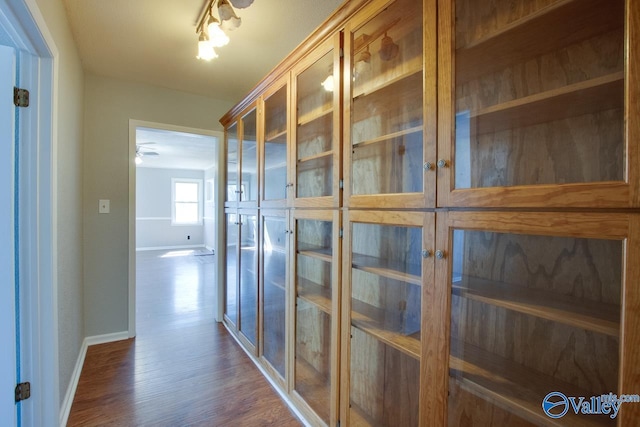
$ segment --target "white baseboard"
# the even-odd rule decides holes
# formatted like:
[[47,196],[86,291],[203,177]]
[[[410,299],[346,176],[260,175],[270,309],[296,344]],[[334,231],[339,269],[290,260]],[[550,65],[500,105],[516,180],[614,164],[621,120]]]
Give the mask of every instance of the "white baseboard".
[[87,351],[89,346],[128,339],[129,335],[127,331],[101,335],[97,336],[87,337],[83,340],[75,366],[60,409],[60,426],[62,427],[66,426],[79,381],[86,356]]
[[143,251],[164,250],[189,249],[202,248],[206,247],[205,246],[204,244],[199,244],[197,245],[189,245],[171,246],[149,247],[144,247],[136,248],[136,251]]

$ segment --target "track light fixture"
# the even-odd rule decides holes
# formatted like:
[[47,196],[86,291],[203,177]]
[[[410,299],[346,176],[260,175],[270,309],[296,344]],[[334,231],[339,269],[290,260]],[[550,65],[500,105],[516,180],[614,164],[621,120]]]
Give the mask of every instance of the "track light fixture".
[[[232,0],[231,3],[227,0],[207,0],[206,5],[196,28],[196,34],[198,34],[198,53],[197,58],[209,61],[218,56],[214,50],[214,47],[222,47],[229,43],[229,38],[224,31],[231,31],[238,28],[241,24],[241,19],[236,14],[232,6],[240,8],[246,8],[252,4],[254,0]],[[214,6],[218,12],[218,19],[214,15]]]

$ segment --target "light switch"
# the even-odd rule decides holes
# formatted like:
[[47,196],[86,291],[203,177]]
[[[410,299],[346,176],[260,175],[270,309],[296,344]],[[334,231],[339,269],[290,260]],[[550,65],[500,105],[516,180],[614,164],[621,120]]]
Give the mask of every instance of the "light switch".
[[104,214],[110,213],[110,200],[106,199],[102,199],[100,200],[99,201],[99,213]]

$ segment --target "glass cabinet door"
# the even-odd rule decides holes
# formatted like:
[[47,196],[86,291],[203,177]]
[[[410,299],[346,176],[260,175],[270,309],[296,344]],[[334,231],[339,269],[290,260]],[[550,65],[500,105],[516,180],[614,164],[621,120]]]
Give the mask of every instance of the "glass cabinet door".
[[[390,207],[425,207],[425,188],[427,180],[431,186],[435,186],[435,108],[430,108],[425,115],[425,101],[435,106],[434,78],[425,86],[424,56],[434,57],[428,61],[430,76],[435,74],[435,49],[431,44],[425,45],[423,22],[436,21],[431,5],[423,18],[423,1],[397,0],[384,9],[373,12],[366,10],[350,22],[346,31],[347,70],[345,74],[345,94],[350,106],[345,115],[345,205],[352,207],[377,207],[382,203]],[[425,149],[425,129],[432,134],[430,146]],[[428,30],[430,34],[436,30],[432,24]],[[429,169],[424,169],[429,156]]]
[[425,248],[424,230],[427,214],[432,219],[432,214],[414,213],[349,211],[345,249],[350,255],[345,257],[343,285],[345,289],[343,304],[349,304],[350,328],[343,327],[343,343],[348,344],[349,351],[343,353],[342,365],[349,368],[342,373],[349,379],[349,389],[343,391],[342,407],[348,412],[343,417],[349,419],[349,425],[394,426],[419,426],[419,406],[421,390],[420,375],[423,285],[423,256],[430,255],[430,250]]
[[[263,198],[261,206],[267,206],[273,204],[277,206],[284,206],[287,195],[288,186],[287,173],[288,121],[288,85],[286,84],[273,93],[265,95],[264,106],[264,145],[263,154],[264,158],[262,182],[263,190]],[[280,200],[280,203],[273,203]]]
[[334,231],[338,213],[329,211],[314,212],[295,212],[295,307],[294,374],[293,389],[306,403],[320,420],[327,425],[336,425],[330,421],[337,418],[337,378],[336,349],[338,336],[333,294],[337,291],[337,253],[335,253]]
[[451,70],[451,74],[443,73],[440,96],[441,126],[439,154],[444,166],[438,176],[442,180],[438,195],[440,206],[629,206],[629,181],[627,167],[628,146],[625,135],[625,117],[637,116],[637,103],[630,104],[631,111],[625,113],[625,0],[552,0],[540,2],[501,0],[441,0],[442,19],[439,33],[444,35],[440,61],[440,70]]
[[224,309],[224,316],[231,329],[235,329],[237,325],[238,304],[237,293],[237,283],[239,265],[238,260],[238,240],[239,234],[238,217],[235,209],[225,211],[226,227],[225,231],[226,235],[225,274],[225,281],[224,296],[225,300]]
[[[470,419],[482,426],[537,426],[541,425],[576,426],[610,426],[621,425],[613,414],[584,414],[578,404],[578,414],[570,404],[570,398],[583,398],[591,404],[603,395],[626,393],[619,382],[638,367],[621,369],[623,279],[632,270],[624,270],[628,260],[626,252],[629,227],[624,214],[520,213],[516,224],[509,213],[480,213],[448,212],[439,235],[442,245],[449,241],[448,274],[450,307],[448,368],[446,384],[448,391],[447,426],[460,426]],[[446,309],[434,306],[433,310],[446,316]],[[433,348],[442,348],[435,342]]]
[[239,160],[238,155],[238,126],[236,121],[226,129],[226,175],[227,191],[225,197],[225,207],[236,207],[239,199],[241,188],[238,184],[238,164]]
[[295,128],[295,137],[293,166],[295,199],[298,205],[302,203],[312,206],[338,206],[339,199],[338,182],[340,177],[339,158],[339,84],[340,80],[339,63],[339,40],[337,36],[319,46],[294,70]]
[[249,207],[257,206],[258,194],[258,162],[257,125],[257,113],[255,108],[242,117],[241,165],[240,170],[242,188],[240,190],[240,205]]
[[262,328],[262,356],[279,375],[283,383],[286,376],[286,367],[285,363],[286,351],[286,309],[287,302],[286,281],[287,264],[286,259],[288,246],[287,241],[288,235],[285,211],[269,212],[262,211],[262,227],[261,231],[262,249],[262,272],[263,276],[262,287],[263,291]]
[[258,276],[257,272],[258,266],[258,226],[256,214],[239,211],[239,226],[240,230],[239,237],[240,266],[239,275],[239,305],[240,309],[239,318],[239,330],[242,334],[255,349],[257,342],[258,298]]

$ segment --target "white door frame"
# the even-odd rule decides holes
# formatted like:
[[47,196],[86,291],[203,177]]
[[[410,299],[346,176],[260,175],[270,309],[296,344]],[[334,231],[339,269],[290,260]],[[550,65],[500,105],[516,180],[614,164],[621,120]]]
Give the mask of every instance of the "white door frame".
[[19,85],[30,90],[30,107],[20,109],[19,138],[20,142],[19,177],[19,259],[21,370],[21,379],[32,383],[31,398],[21,402],[21,426],[59,426],[59,408],[57,291],[56,187],[56,158],[57,136],[56,127],[57,83],[58,51],[35,0],[7,0],[0,3],[0,26],[7,37],[2,42],[15,48],[17,55]]
[[218,321],[222,320],[222,296],[223,287],[219,284],[223,282],[220,278],[222,269],[219,263],[222,245],[221,241],[223,234],[220,227],[224,202],[224,189],[222,185],[223,180],[221,174],[220,160],[224,144],[224,134],[219,131],[200,129],[140,120],[130,119],[129,125],[129,229],[128,296],[128,333],[130,338],[136,336],[136,241],[136,167],[135,163],[136,141],[136,128],[143,127],[170,131],[212,136],[218,139],[215,162],[218,166],[215,193],[214,198],[216,206],[214,221],[217,227],[215,252],[219,256],[215,257],[216,284],[218,301],[216,315]]

